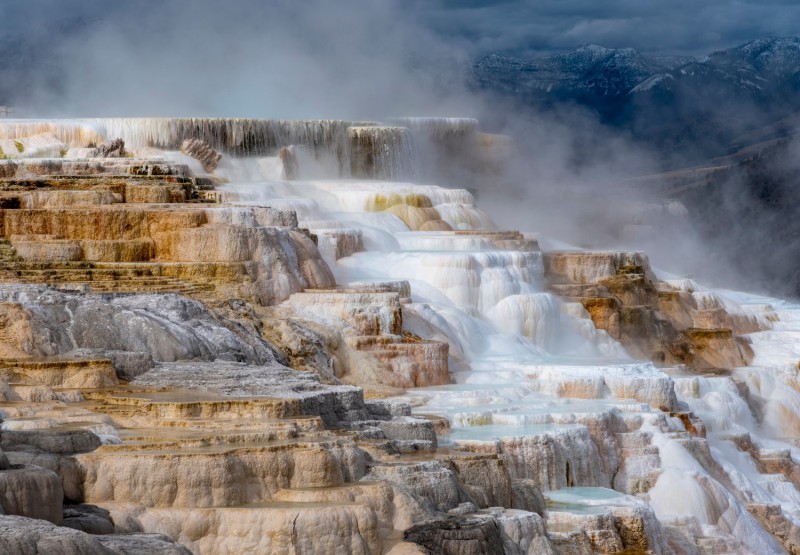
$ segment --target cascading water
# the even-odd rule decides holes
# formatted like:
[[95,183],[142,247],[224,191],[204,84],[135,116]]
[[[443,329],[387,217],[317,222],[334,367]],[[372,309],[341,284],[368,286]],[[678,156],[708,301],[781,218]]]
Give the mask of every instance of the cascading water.
[[46,132],[52,133],[69,146],[84,147],[89,142],[99,142],[118,137],[123,139],[131,148],[152,147],[177,150],[185,139],[192,137],[207,142],[213,147],[241,156],[268,154],[282,145],[303,144],[310,147],[346,151],[347,129],[354,123],[337,120],[266,120],[235,118],[89,118],[82,119],[48,120],[4,120],[0,125],[0,138],[18,138]]
[[384,179],[388,180],[405,179],[414,177],[415,170],[413,142],[407,128],[401,127],[379,126],[353,126],[348,129],[350,141],[350,153],[351,175],[355,177]]
[[[186,138],[194,138],[208,143],[211,147],[231,155],[254,157],[277,156],[281,147],[299,146],[300,166],[306,170],[303,175],[313,177],[317,170],[325,168],[336,177],[350,175],[392,180],[413,177],[415,169],[413,144],[409,131],[403,127],[391,127],[372,122],[352,122],[337,120],[267,120],[236,118],[91,118],[56,120],[5,120],[0,123],[0,139],[16,139],[49,132],[69,147],[79,148],[97,144],[116,138],[122,138],[129,148],[136,149],[147,147],[175,151]],[[236,175],[231,177],[239,181],[247,176]]]
[[467,137],[476,131],[478,127],[478,120],[471,118],[453,118],[431,117],[406,117],[404,118],[394,118],[390,120],[393,123],[407,128],[416,134],[426,135],[432,139],[440,141],[458,137]]
[[[783,553],[782,548],[747,511],[747,502],[778,503],[795,523],[800,523],[797,487],[759,473],[733,442],[745,432],[760,450],[783,450],[800,461],[800,450],[785,439],[800,432],[800,394],[791,387],[798,369],[790,362],[800,358],[800,307],[775,305],[775,300],[701,291],[691,282],[670,282],[678,290],[693,292],[699,308],[710,311],[723,306],[733,313],[765,323],[763,306],[773,304],[781,324],[750,336],[756,356],[752,367],[737,369],[732,377],[669,377],[650,363],[632,360],[617,342],[595,328],[582,306],[563,302],[544,291],[542,254],[520,234],[500,234],[467,191],[406,183],[360,180],[279,180],[271,163],[258,164],[244,172],[227,174],[232,183],[220,188],[225,200],[295,210],[301,225],[325,238],[319,245],[339,284],[405,280],[410,283],[412,302],[403,306],[404,328],[417,336],[449,342],[452,385],[412,389],[404,396],[418,412],[448,417],[453,430],[440,441],[462,449],[501,452],[513,478],[537,478],[546,489],[580,486],[574,495],[588,495],[597,487],[637,493],[636,481],[656,472],[650,490],[639,497],[650,503],[659,519],[696,543],[718,537],[737,549],[763,553]],[[353,168],[378,163],[382,170],[365,170],[363,174],[396,178],[409,175],[409,137],[393,127],[350,127],[348,140],[371,159],[352,158]],[[669,415],[680,403],[686,403],[707,423],[709,451],[708,456],[691,452],[684,440],[684,424]],[[620,463],[626,449],[614,435],[650,437],[651,441],[639,449],[658,448],[660,458],[642,454],[642,463]],[[473,125],[467,123],[416,122],[422,128],[459,130]],[[753,414],[741,394],[741,383],[759,403],[761,414]],[[551,446],[547,460],[538,460],[543,442]],[[357,246],[343,253],[340,244],[347,237]]]

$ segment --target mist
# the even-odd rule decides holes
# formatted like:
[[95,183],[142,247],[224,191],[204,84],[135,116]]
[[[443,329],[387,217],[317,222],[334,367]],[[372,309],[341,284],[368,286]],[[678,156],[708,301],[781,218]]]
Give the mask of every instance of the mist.
[[[49,19],[41,15],[44,3],[64,16],[45,23],[31,46],[43,59],[30,90],[13,91],[15,103],[24,103],[30,116],[211,116],[275,118],[375,118],[421,110],[429,113],[458,112],[469,109],[468,99],[459,94],[461,66],[469,61],[456,48],[444,43],[413,19],[414,10],[397,1],[383,2],[314,0],[300,4],[287,0],[266,3],[251,0],[227,3],[176,0],[158,3],[137,0],[115,4],[92,2],[35,2],[30,5],[14,4],[17,20]],[[446,100],[434,91],[451,91]]]
[[[353,0],[341,3],[327,0],[258,2],[171,1],[158,3],[136,0],[119,4],[45,1],[10,3],[0,39],[17,38],[16,53],[25,52],[31,68],[13,75],[20,87],[6,86],[5,94],[25,117],[186,116],[361,120],[382,121],[395,116],[477,116],[484,131],[512,136],[517,154],[497,175],[476,175],[456,165],[433,173],[446,185],[470,188],[478,193],[479,202],[500,226],[536,232],[585,248],[642,249],[667,270],[712,278],[723,283],[740,283],[725,254],[716,257],[715,273],[708,272],[708,246],[700,240],[689,217],[651,191],[632,185],[627,178],[661,172],[666,155],[607,125],[592,111],[572,105],[538,110],[488,92],[475,90],[469,81],[474,46],[466,35],[437,33],[424,18],[431,8],[423,2]],[[10,26],[19,21],[31,22],[29,34],[23,44]]]

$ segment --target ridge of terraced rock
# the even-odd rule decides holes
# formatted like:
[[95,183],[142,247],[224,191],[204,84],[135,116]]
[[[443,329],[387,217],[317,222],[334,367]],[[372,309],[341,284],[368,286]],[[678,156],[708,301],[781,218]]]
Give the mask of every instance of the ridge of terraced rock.
[[[735,487],[716,458],[705,424],[678,393],[700,391],[703,376],[727,376],[754,357],[744,334],[765,328],[760,318],[727,310],[720,300],[656,278],[642,253],[542,252],[532,235],[493,229],[468,191],[397,183],[301,182],[302,203],[290,182],[252,184],[252,197],[216,186],[222,178],[193,176],[188,164],[145,158],[85,158],[83,135],[96,139],[97,128],[60,129],[74,138],[66,158],[0,160],[0,551],[11,553],[161,553],[552,554],[669,554],[682,544],[700,545],[705,553],[743,552],[746,547],[732,536],[705,536],[710,527],[691,521],[662,525],[648,501],[666,471],[663,460],[680,450],[693,460],[699,487],[719,501],[709,513],[746,505],[726,493]],[[380,147],[386,140],[407,154],[411,133],[403,127],[311,122],[301,126],[321,164],[328,132],[340,133],[347,148],[364,148],[347,163],[361,172],[404,174],[410,161]],[[211,146],[247,147],[252,135],[218,135],[255,126],[254,120],[185,120],[167,137],[222,176],[226,163]],[[567,322],[610,352],[602,361],[628,354],[656,361],[660,367],[633,359],[587,368],[577,355],[561,366],[545,357],[523,366],[519,359],[542,352],[558,338],[537,319]],[[746,433],[735,436],[737,452],[751,459],[758,474],[783,485],[800,483],[800,469],[787,450],[758,448]],[[747,501],[745,510],[787,548],[796,545],[797,532],[783,506]],[[360,276],[337,283],[330,269],[341,260],[344,273],[378,242],[391,239],[380,265],[394,265],[390,280]],[[302,174],[308,145],[274,145],[279,155],[253,164],[283,164],[281,179]],[[335,198],[335,207],[404,229],[390,238],[381,228],[325,219],[314,211]],[[272,201],[250,201],[269,187],[287,188]],[[472,119],[448,123],[464,133],[475,131]],[[293,125],[280,121],[268,128],[290,132]],[[192,129],[207,142],[183,141]],[[510,345],[515,356],[493,356]],[[546,284],[563,302],[542,291]]]
[[715,300],[703,305],[690,293],[677,290],[667,283],[657,280],[650,269],[648,259],[640,253],[595,253],[583,252],[545,252],[546,273],[555,292],[569,300],[581,303],[597,327],[606,330],[610,336],[620,341],[633,354],[666,366],[685,365],[699,372],[713,372],[728,371],[748,364],[752,358],[752,351],[742,335],[765,328],[755,318],[727,313]]

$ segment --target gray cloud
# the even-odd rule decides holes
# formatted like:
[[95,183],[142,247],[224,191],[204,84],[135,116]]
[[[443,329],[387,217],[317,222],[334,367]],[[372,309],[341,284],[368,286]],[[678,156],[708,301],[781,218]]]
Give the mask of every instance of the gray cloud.
[[[37,113],[51,115],[212,115],[297,118],[352,117],[371,118],[415,112],[450,113],[465,109],[467,99],[458,95],[467,54],[443,41],[398,0],[375,2],[371,0],[246,1],[172,0],[163,2],[131,0],[121,3],[34,0],[12,3],[0,19],[0,44],[9,45],[4,59],[21,79],[4,81],[19,102],[37,106]],[[444,100],[437,92],[444,83],[455,95]]]
[[790,0],[603,0],[503,0],[495,2],[464,2],[456,0],[442,0],[427,7],[427,16],[437,30],[456,34],[469,40],[476,51],[505,50],[526,54],[573,48],[581,43],[595,43],[610,47],[632,47],[648,53],[702,54],[765,36],[786,36],[800,33],[800,5]]
[[[471,0],[276,0],[265,2],[254,0],[128,0],[122,3],[93,0],[4,0],[0,9],[0,104],[9,97],[52,114],[94,115],[125,111],[129,114],[191,114],[299,117],[373,117],[410,113],[468,114],[475,111],[460,82],[471,57],[489,51],[509,51],[522,55],[567,50],[587,41],[613,47],[633,47],[646,52],[704,53],[765,35],[796,34],[800,25],[800,6],[792,1],[768,0],[661,0],[501,0],[486,2]],[[441,97],[443,83],[451,95]]]
[[[27,116],[241,116],[245,117],[379,119],[394,115],[478,116],[487,130],[511,133],[521,154],[498,178],[471,184],[457,172],[451,184],[478,188],[482,204],[493,208],[499,222],[570,239],[603,238],[602,225],[620,224],[614,210],[619,196],[628,202],[639,196],[627,189],[612,198],[609,188],[623,176],[656,172],[660,158],[620,133],[602,126],[592,113],[574,108],[525,114],[504,100],[471,93],[463,82],[474,55],[496,50],[534,54],[570,49],[588,41],[612,47],[633,47],[649,53],[704,53],[766,35],[796,34],[800,9],[794,2],[739,0],[734,2],[685,0],[511,0],[488,2],[467,0],[203,0],[0,0],[0,105],[11,98],[16,104],[33,108]],[[665,233],[666,252],[688,253],[689,246],[676,246]],[[611,215],[601,218],[575,209],[586,205]],[[602,183],[604,195],[596,195],[588,186]]]

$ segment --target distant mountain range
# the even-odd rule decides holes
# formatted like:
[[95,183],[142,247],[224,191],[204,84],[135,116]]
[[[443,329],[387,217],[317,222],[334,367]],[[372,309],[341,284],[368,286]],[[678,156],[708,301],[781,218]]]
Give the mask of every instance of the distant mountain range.
[[628,129],[637,138],[699,158],[722,154],[741,135],[787,117],[800,109],[800,38],[790,37],[760,39],[701,57],[647,56],[631,48],[613,49],[595,45],[584,45],[571,52],[531,59],[522,59],[496,54],[485,55],[473,63],[473,74],[476,87],[514,98],[522,104],[539,109],[571,104],[576,104],[592,110],[606,123]]

